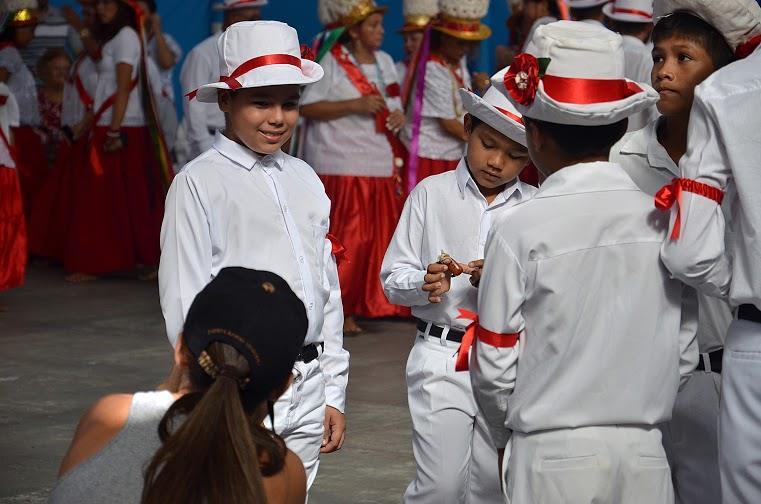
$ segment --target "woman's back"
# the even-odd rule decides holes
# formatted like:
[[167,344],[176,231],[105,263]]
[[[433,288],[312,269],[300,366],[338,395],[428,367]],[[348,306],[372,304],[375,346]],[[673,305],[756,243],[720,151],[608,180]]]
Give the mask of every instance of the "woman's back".
[[[51,492],[49,502],[53,504],[66,503],[93,503],[104,504],[140,503],[143,490],[144,471],[161,445],[157,429],[163,417],[176,398],[172,393],[165,391],[136,393],[132,396],[112,396],[113,400],[109,403],[99,402],[82,420],[71,449],[64,462],[70,469],[63,474]],[[306,483],[304,471],[300,461],[292,452],[288,452],[283,470],[268,478],[264,478],[264,487],[270,504],[303,502]],[[113,408],[114,400],[131,401],[125,421],[121,419],[122,427],[114,436],[106,437],[101,431],[108,430],[101,426],[112,422],[88,422],[88,417],[102,417],[119,408]],[[106,405],[110,411],[96,411]]]

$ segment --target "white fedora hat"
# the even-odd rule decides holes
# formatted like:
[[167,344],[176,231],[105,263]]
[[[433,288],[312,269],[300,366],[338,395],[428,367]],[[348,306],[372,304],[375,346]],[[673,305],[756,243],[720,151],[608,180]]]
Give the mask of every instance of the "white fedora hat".
[[459,89],[459,93],[466,111],[502,134],[520,144],[526,147],[526,139],[525,128],[521,115],[512,104],[502,93],[493,86],[486,91],[483,98],[465,89]]
[[568,7],[573,8],[587,8],[596,7],[605,4],[611,0],[567,0]]
[[616,0],[603,6],[603,13],[609,18],[618,21],[638,23],[649,23],[653,22],[653,0]]
[[324,73],[320,65],[312,61],[301,58],[301,49],[296,30],[284,23],[273,21],[250,21],[236,23],[225,30],[220,36],[217,43],[220,60],[220,80],[200,87],[187,95],[191,98],[196,97],[200,102],[217,103],[217,90],[233,90],[237,89],[281,85],[304,85],[313,83],[321,79]]
[[615,123],[654,104],[659,96],[650,85],[629,80],[624,77],[624,59],[621,37],[607,29],[592,24],[569,21],[560,21],[538,27],[531,41],[530,47],[535,54],[524,53],[517,56],[510,67],[502,70],[492,77],[492,84],[513,102],[522,115],[531,118],[559,124],[591,126]]
[[214,4],[213,10],[220,11],[226,11],[245,8],[259,8],[264,6],[268,4],[268,0],[225,0],[221,3]]
[[687,11],[706,21],[718,30],[724,37],[733,50],[737,50],[740,46],[761,34],[761,8],[755,0],[657,0],[655,4],[655,17],[662,17],[677,11]]

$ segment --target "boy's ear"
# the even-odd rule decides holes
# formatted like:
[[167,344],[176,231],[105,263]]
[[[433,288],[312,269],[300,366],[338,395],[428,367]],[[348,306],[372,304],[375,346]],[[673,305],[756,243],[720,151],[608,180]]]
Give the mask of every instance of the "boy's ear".
[[473,121],[472,120],[472,116],[468,113],[466,113],[464,117],[464,128],[467,135],[471,135],[473,131],[472,130]]
[[218,106],[220,110],[224,113],[229,113],[231,110],[232,93],[227,90],[219,90],[217,95],[218,101]]
[[525,126],[527,138],[527,143],[531,145],[535,152],[540,152],[543,150],[546,143],[546,139],[543,134],[540,128],[538,128],[533,122],[525,121]]

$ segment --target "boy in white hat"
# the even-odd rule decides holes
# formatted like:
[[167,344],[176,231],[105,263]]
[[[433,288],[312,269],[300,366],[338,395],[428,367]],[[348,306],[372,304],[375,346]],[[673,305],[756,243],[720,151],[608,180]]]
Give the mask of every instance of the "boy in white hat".
[[570,15],[573,20],[602,26],[605,18],[603,11],[603,6],[611,0],[567,0],[567,4],[570,9]]
[[505,92],[523,115],[531,160],[547,178],[532,200],[519,206],[493,228],[486,246],[485,263],[479,294],[475,352],[470,366],[474,392],[498,447],[506,448],[506,493],[510,502],[525,504],[549,502],[580,503],[657,504],[674,502],[670,473],[657,424],[669,419],[681,378],[685,380],[698,361],[693,321],[682,312],[684,284],[671,278],[658,259],[667,228],[666,219],[652,207],[652,198],[642,193],[619,165],[608,162],[609,149],[626,132],[626,117],[653,104],[658,94],[648,85],[624,79],[621,36],[591,24],[561,21],[540,27],[531,42],[534,53],[518,55],[509,69],[492,77],[493,84]]
[[300,89],[324,76],[321,66],[301,57],[297,32],[284,23],[269,21],[235,23],[221,35],[218,42],[219,80],[203,85],[189,96],[204,103],[217,103],[225,115],[226,127],[216,134],[212,148],[185,166],[175,178],[168,194],[161,236],[162,253],[159,274],[160,299],[170,342],[175,345],[192,298],[225,266],[264,268],[283,277],[305,304],[310,328],[295,368],[293,386],[274,404],[275,429],[304,463],[310,486],[316,476],[319,454],[338,450],[343,442],[345,392],[348,370],[348,353],[343,349],[341,297],[331,243],[327,238],[330,203],[314,170],[302,161],[282,152],[281,147],[289,140],[299,116]]
[[[537,189],[520,181],[517,177],[528,161],[524,127],[520,115],[505,97],[493,87],[482,98],[461,88],[459,93],[467,113],[464,120],[468,141],[465,155],[455,170],[429,177],[418,184],[409,196],[392,241],[384,257],[381,278],[388,300],[410,307],[417,320],[417,336],[407,363],[408,399],[413,427],[413,449],[417,466],[416,476],[405,492],[404,503],[494,503],[503,502],[497,468],[497,452],[475,402],[468,374],[457,372],[456,357],[457,349],[463,340],[466,321],[459,318],[461,309],[476,311],[477,290],[487,234],[495,221],[505,215],[510,208],[530,198]],[[453,277],[451,270],[459,268],[464,274]]]
[[[633,81],[651,83],[651,73],[653,66],[653,61],[649,41],[653,26],[653,0],[616,0],[603,5],[603,11],[609,28],[622,36],[625,62],[625,77]],[[628,131],[635,131],[641,129],[657,116],[657,111],[654,106],[639,113],[629,117]]]
[[[664,263],[675,276],[707,294],[726,298],[736,312],[737,320],[732,322],[725,341],[722,368],[721,405],[719,424],[719,464],[723,503],[761,502],[761,473],[758,469],[758,457],[761,450],[761,433],[758,428],[761,417],[761,360],[761,243],[758,238],[761,227],[761,203],[758,190],[761,186],[761,172],[758,168],[761,150],[758,140],[761,120],[757,105],[761,99],[761,7],[753,0],[663,0],[656,3],[656,15],[685,10],[705,20],[721,32],[739,60],[714,73],[696,88],[689,124],[686,153],[680,162],[681,177],[660,193],[656,203],[662,208],[673,206],[670,239],[664,242],[662,256]],[[731,217],[726,220],[721,206],[726,206]]]
[[[180,124],[181,134],[177,135],[183,139],[184,145],[180,150],[184,151],[180,162],[186,162],[196,157],[211,147],[217,130],[221,130],[225,125],[224,115],[216,104],[202,103],[196,100],[184,100],[183,105],[183,118]],[[188,54],[181,68],[180,79],[182,89],[193,90],[218,78],[217,74],[219,67],[217,44],[219,34],[215,33],[194,47]],[[237,22],[257,20],[261,18],[261,8],[268,3],[267,0],[225,0],[223,4],[223,30]]]
[[[722,34],[707,22],[689,12],[679,11],[660,18],[653,32],[653,57],[655,61],[652,82],[660,97],[657,107],[662,116],[640,130],[626,136],[611,149],[611,161],[621,164],[632,179],[642,191],[654,197],[662,187],[681,175],[678,165],[687,148],[687,132],[695,87],[715,71],[734,61],[733,51]],[[672,471],[677,501],[692,504],[712,504],[721,502],[718,461],[717,427],[723,340],[732,317],[729,305],[723,300],[699,294],[699,321],[697,336],[701,357],[696,371],[679,393],[670,422],[663,426],[664,444]]]

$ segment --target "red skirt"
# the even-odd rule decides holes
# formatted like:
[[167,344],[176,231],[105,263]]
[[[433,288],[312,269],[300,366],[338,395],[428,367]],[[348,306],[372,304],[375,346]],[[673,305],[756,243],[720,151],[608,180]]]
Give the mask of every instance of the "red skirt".
[[429,176],[444,173],[455,169],[461,160],[440,160],[418,157],[417,182],[419,182]]
[[76,163],[81,163],[86,157],[88,143],[86,138],[82,138],[73,144],[64,141],[59,145],[55,163],[45,179],[33,204],[29,226],[29,250],[32,255],[63,261],[64,249],[66,244],[71,211],[72,200],[75,187],[77,167]]
[[40,137],[31,126],[21,126],[13,129],[13,138],[16,156],[16,163],[22,195],[24,212],[28,223],[34,202],[48,172],[49,167],[45,148]]
[[388,302],[383,292],[380,277],[381,264],[401,213],[404,198],[397,194],[397,181],[392,177],[365,177],[320,175],[331,203],[331,232],[346,249],[346,258],[340,262],[338,270],[345,316],[380,317],[409,315],[408,309]]
[[72,196],[67,240],[63,256],[64,267],[69,271],[96,275],[133,269],[139,265],[157,266],[160,254],[159,234],[163,215],[165,193],[160,174],[160,165],[155,156],[148,129],[144,127],[121,128],[127,140],[124,148],[117,152],[105,153],[102,147],[106,137],[107,127],[96,127],[86,148],[72,156],[76,172],[76,181]]
[[27,241],[26,228],[18,173],[16,169],[0,166],[0,291],[23,285],[25,269],[27,262]]

